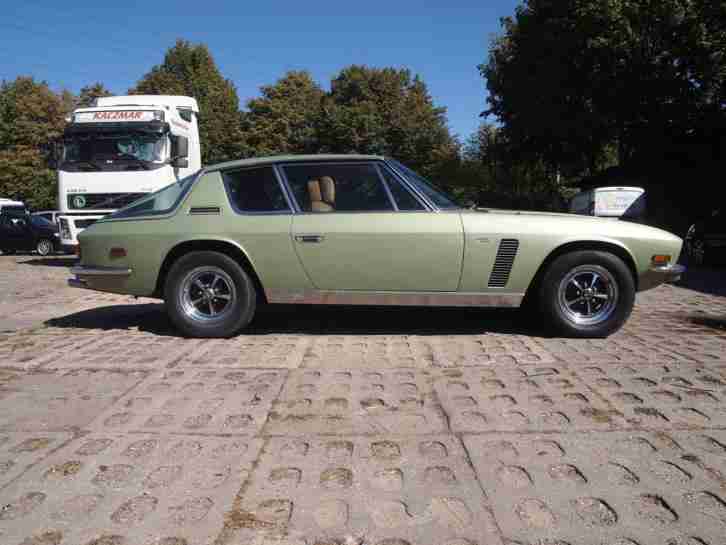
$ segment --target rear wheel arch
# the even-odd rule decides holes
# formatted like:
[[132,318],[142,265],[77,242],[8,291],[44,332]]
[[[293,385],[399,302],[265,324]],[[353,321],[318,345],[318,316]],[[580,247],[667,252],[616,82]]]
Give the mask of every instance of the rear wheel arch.
[[580,251],[597,251],[610,253],[618,257],[626,264],[632,275],[635,287],[637,292],[638,286],[638,276],[635,262],[631,254],[623,247],[613,243],[601,241],[575,241],[560,245],[550,252],[540,265],[528,287],[525,296],[524,304],[528,304],[536,298],[541,280],[552,262],[559,257],[565,254]]
[[201,240],[192,240],[179,243],[168,252],[163,261],[158,275],[154,294],[159,297],[163,296],[166,279],[169,272],[174,263],[183,256],[192,252],[203,251],[207,251],[218,252],[226,255],[235,260],[250,276],[253,282],[257,295],[258,303],[266,303],[266,297],[261,281],[254,268],[251,261],[242,248],[228,241],[209,239],[203,239]]

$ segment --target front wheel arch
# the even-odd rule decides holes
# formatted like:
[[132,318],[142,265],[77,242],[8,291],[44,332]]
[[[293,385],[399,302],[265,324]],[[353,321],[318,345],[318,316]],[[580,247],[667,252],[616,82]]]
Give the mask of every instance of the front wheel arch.
[[182,242],[173,247],[167,254],[160,268],[155,288],[154,295],[163,298],[164,288],[168,274],[171,268],[176,261],[188,253],[200,251],[212,251],[224,254],[235,260],[242,267],[252,280],[256,290],[258,302],[263,303],[267,302],[263,286],[254,268],[247,255],[236,245],[226,241],[214,240],[215,239],[208,240],[195,240]]
[[634,284],[637,292],[638,290],[638,276],[635,262],[631,254],[624,248],[616,244],[600,241],[576,241],[566,243],[557,247],[550,252],[540,265],[526,291],[524,300],[522,306],[531,306],[536,300],[536,298],[542,278],[552,262],[562,255],[573,252],[582,251],[599,251],[613,254],[621,259],[628,267],[633,277]]

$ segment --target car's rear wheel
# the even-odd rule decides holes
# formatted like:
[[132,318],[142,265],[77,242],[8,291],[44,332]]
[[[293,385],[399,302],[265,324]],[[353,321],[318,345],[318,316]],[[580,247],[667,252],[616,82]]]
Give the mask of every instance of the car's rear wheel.
[[53,252],[53,245],[51,241],[47,239],[39,239],[36,245],[36,250],[38,254],[42,256],[46,256]]
[[627,265],[618,257],[610,253],[598,251],[578,251],[559,256],[548,267],[541,282],[539,296],[540,307],[546,319],[546,323],[556,334],[573,337],[605,337],[619,330],[630,315],[635,301],[635,282]]
[[256,292],[253,282],[243,268],[232,258],[224,254],[216,252],[200,251],[184,255],[173,264],[166,279],[164,291],[167,312],[174,325],[186,335],[194,337],[228,337],[238,332],[252,320],[256,309]]

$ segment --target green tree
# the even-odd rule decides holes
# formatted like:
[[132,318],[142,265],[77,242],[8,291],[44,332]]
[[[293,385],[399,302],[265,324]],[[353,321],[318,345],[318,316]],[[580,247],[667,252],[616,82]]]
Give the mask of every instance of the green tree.
[[353,65],[342,70],[331,84],[331,91],[323,100],[318,128],[320,147],[326,151],[340,153],[353,152],[390,155],[429,175],[439,175],[443,165],[455,158],[458,151],[457,143],[449,132],[445,115],[446,108],[435,106],[424,82],[418,76],[412,77],[409,69],[375,68]]
[[162,64],[155,66],[141,78],[135,87],[128,91],[132,94],[183,95],[196,98],[200,109],[200,121],[199,126],[202,154],[202,163],[207,164],[236,158],[240,155],[241,142],[239,101],[236,89],[231,80],[224,78],[217,67],[206,45],[192,43],[180,39],[166,53]]
[[100,97],[112,96],[113,95],[100,81],[93,84],[85,86],[81,89],[74,105],[78,108],[93,107],[96,99]]
[[252,99],[247,104],[248,111],[242,113],[242,126],[245,142],[249,149],[248,153],[256,155],[265,155],[291,153],[316,153],[320,147],[317,137],[317,122],[319,115],[321,102],[324,92],[307,71],[289,71],[274,84],[261,87],[261,97]]
[[37,82],[31,77],[18,77],[14,82],[3,82],[0,86],[0,195],[4,197],[14,197],[25,201],[27,205],[35,209],[55,207],[57,196],[57,179],[54,171],[46,168],[42,148],[53,139],[61,135],[66,116],[72,107],[70,93],[65,92],[60,96],[53,93],[45,82]]
[[489,90],[488,111],[500,120],[511,144],[520,153],[545,160],[549,165],[577,170],[589,175],[615,162],[626,164],[645,156],[657,156],[680,139],[724,125],[726,62],[726,2],[721,0],[525,0],[513,16],[502,19],[503,33],[491,43],[488,62],[479,67]]

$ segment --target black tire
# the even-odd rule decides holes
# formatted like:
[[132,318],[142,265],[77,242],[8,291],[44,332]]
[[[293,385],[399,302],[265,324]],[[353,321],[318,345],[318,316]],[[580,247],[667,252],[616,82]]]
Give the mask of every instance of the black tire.
[[[175,262],[167,275],[164,287],[165,306],[171,321],[181,332],[190,337],[216,338],[233,336],[250,323],[256,311],[257,297],[255,287],[250,277],[235,260],[224,254],[211,251],[199,251],[186,254]],[[209,290],[215,291],[215,286],[220,298],[215,297]],[[212,280],[212,276],[218,276],[219,280]],[[226,295],[230,296],[229,300],[221,298]],[[196,304],[192,301],[200,301],[201,296],[202,302]],[[219,312],[215,318],[214,309]]]
[[39,239],[36,244],[36,251],[39,255],[44,257],[50,255],[53,251],[53,242],[48,239]]
[[[576,251],[559,256],[549,265],[542,278],[539,289],[538,300],[540,309],[545,319],[544,323],[553,333],[563,336],[581,338],[593,338],[606,337],[619,330],[631,314],[635,300],[635,282],[629,267],[617,256],[603,251]],[[583,285],[588,283],[588,279],[595,287]],[[585,288],[579,290],[578,285]]]

